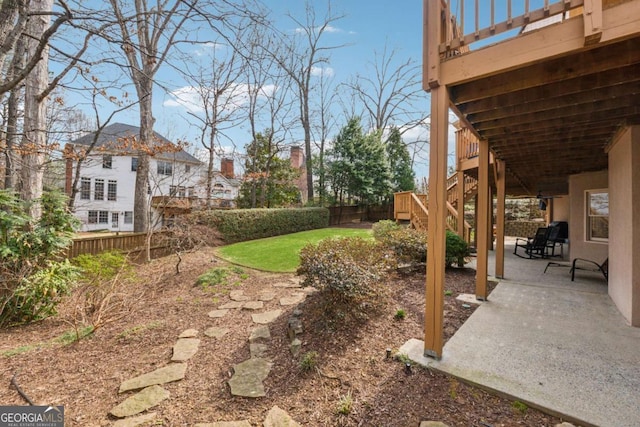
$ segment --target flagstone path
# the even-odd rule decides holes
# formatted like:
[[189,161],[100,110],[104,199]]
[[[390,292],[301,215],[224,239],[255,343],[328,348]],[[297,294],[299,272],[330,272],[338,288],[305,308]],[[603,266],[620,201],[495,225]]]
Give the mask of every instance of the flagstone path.
[[[113,423],[113,427],[133,427],[147,425],[154,422],[157,416],[155,412],[142,413],[159,405],[170,397],[170,393],[162,385],[184,379],[187,369],[188,361],[196,356],[201,342],[198,329],[185,329],[178,337],[174,345],[171,360],[165,366],[122,382],[118,393],[136,392],[110,410],[109,414],[119,419]],[[252,330],[248,339],[250,358],[232,366],[234,374],[228,382],[232,395],[254,398],[264,397],[266,393],[263,382],[268,376],[273,365],[267,357],[271,334],[269,324],[274,321],[283,313],[282,309],[251,313],[252,322],[256,325]],[[264,303],[276,299],[277,293],[274,289],[261,291],[255,299],[245,294],[242,290],[235,290],[230,293],[231,301],[208,313],[208,317],[213,319],[236,315],[246,310],[257,311],[264,308]],[[272,288],[279,288],[280,292],[287,290],[288,294],[279,298],[278,303],[283,308],[301,303],[314,289],[300,289],[299,280],[276,283]],[[266,415],[261,427],[300,427],[299,423],[292,419],[287,412],[274,405]],[[298,337],[303,331],[303,325],[299,318],[302,313],[299,309],[295,309],[288,321],[288,336],[290,340],[292,354],[297,355],[300,350],[301,343]],[[217,421],[206,423],[197,423],[194,427],[253,427],[246,419],[235,421]],[[205,339],[219,339],[230,332],[229,328],[212,326],[204,331]],[[423,421],[419,427],[449,427],[440,421]],[[555,427],[573,427],[568,423],[562,423]]]
[[[255,311],[251,317],[256,326],[251,332],[248,341],[250,352],[250,358],[232,366],[234,374],[228,382],[232,395],[256,398],[266,396],[263,382],[270,372],[273,365],[267,356],[271,333],[268,325],[274,321],[283,313],[282,309],[262,311],[266,302],[271,301],[284,290],[286,294],[277,301],[283,308],[301,303],[310,292],[301,292],[299,281],[293,280],[272,285],[281,290],[262,290],[257,297],[246,296],[242,290],[235,290],[230,293],[230,301],[209,312],[208,317],[213,319],[236,315],[244,310]],[[113,425],[119,427],[133,427],[149,423],[155,419],[156,413],[140,414],[155,407],[171,396],[161,385],[184,379],[189,359],[196,356],[201,342],[198,329],[186,329],[179,336],[173,347],[172,357],[167,365],[150,372],[145,373],[125,381],[120,385],[119,393],[137,391],[108,412],[118,419]],[[283,410],[274,405],[266,416],[263,425],[269,427],[300,426]],[[252,427],[246,419],[238,421],[220,421],[196,424],[196,427]],[[204,331],[205,339],[209,338],[218,339],[229,333],[231,329],[213,326]],[[292,323],[298,326],[293,333],[293,340],[303,330],[298,320]]]

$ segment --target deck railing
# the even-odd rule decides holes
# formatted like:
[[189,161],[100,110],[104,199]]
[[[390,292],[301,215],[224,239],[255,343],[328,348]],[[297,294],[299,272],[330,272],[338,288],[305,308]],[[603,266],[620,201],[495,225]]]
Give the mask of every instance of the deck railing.
[[[472,43],[523,27],[528,24],[583,6],[584,0],[440,0],[444,27],[441,32],[441,39],[439,43],[439,52],[447,57],[461,53],[460,48],[467,47]],[[426,9],[429,0],[424,0]]]
[[[458,194],[456,188],[458,181],[457,174],[452,174],[447,180],[447,202],[451,204],[454,208],[458,206]],[[465,174],[463,183],[464,187],[464,195],[466,199],[472,195],[477,191],[478,182],[476,178]]]
[[[458,162],[476,157],[479,155],[479,143],[477,137],[473,134],[469,128],[463,126],[463,128],[456,130],[456,148],[457,160]],[[458,169],[460,169],[460,165],[458,165]]]
[[[410,221],[413,227],[417,229],[426,231],[428,222],[427,195],[418,195],[412,192],[407,192],[394,193],[394,218],[397,220],[406,220]],[[448,212],[446,220],[447,228],[452,231],[457,232],[458,222],[458,213],[451,203],[447,202],[447,208]],[[465,220],[463,240],[470,242],[471,232],[470,234],[471,227]]]

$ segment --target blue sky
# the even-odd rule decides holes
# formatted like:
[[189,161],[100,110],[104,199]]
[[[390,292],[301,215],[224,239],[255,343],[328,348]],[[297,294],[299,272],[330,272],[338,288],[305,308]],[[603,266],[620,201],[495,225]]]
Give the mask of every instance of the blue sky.
[[[345,82],[357,75],[371,75],[374,71],[375,52],[381,55],[384,49],[395,50],[397,64],[411,58],[419,66],[422,60],[423,0],[404,0],[397,2],[378,0],[332,0],[332,15],[345,15],[333,23],[331,30],[322,36],[322,44],[331,46],[342,45],[343,47],[332,50],[328,67],[334,75],[335,83]],[[157,90],[154,94],[154,116],[156,120],[155,130],[172,140],[187,140],[197,147],[200,134],[184,103],[179,103],[170,91],[190,89],[189,84],[166,63],[156,76],[169,91]],[[287,16],[287,12],[297,17],[300,22],[305,22],[305,0],[264,0],[280,30],[285,33],[293,33],[297,25]],[[223,152],[241,152],[251,138],[246,126],[238,126],[227,132],[230,140],[221,141]],[[423,144],[416,157],[414,169],[418,179],[428,175],[428,145]],[[113,120],[134,125],[140,123],[136,108],[119,113]],[[428,140],[428,133],[425,127],[406,133],[404,139],[408,144],[417,139]],[[186,46],[190,60],[196,61],[204,49],[215,49],[210,45]],[[319,23],[326,13],[327,0],[310,0],[316,9]],[[118,72],[103,69],[101,77],[117,79],[119,83],[127,84],[128,77],[120,77]],[[288,136],[293,144],[302,141],[301,131],[296,124]],[[454,164],[454,136],[452,128],[449,133],[449,164]],[[417,104],[420,110],[429,113],[429,94],[422,93],[424,97]],[[504,8],[498,7],[496,20],[503,20]],[[531,0],[531,8],[540,7],[541,0]],[[464,0],[468,13],[471,6],[470,0]],[[481,21],[487,21],[487,14],[481,14]],[[130,85],[125,89],[130,93],[135,93]],[[340,124],[345,124],[348,118],[344,117]],[[331,136],[335,136],[340,129],[336,129]],[[450,121],[457,119],[451,114]],[[454,12],[458,9],[454,2]],[[105,105],[106,112],[110,105]]]
[[[379,0],[333,0],[332,5],[332,14],[345,16],[333,24],[332,30],[323,35],[323,44],[345,46],[331,51],[331,59],[328,65],[334,74],[336,82],[346,81],[357,74],[366,75],[373,72],[374,51],[381,54],[384,49],[395,49],[397,60],[403,62],[410,58],[420,65],[422,56],[422,0],[406,0],[396,3]],[[159,91],[154,94],[154,115],[156,119],[155,130],[171,139],[185,139],[191,142],[198,138],[198,131],[184,122],[189,119],[186,108],[176,103],[170,94]],[[285,14],[289,12],[304,22],[304,0],[265,0],[265,4],[271,9],[281,31],[290,32],[295,30],[295,25]],[[169,67],[165,67],[157,76],[175,88],[182,88],[187,84],[180,77],[171,75]],[[419,178],[427,175],[427,147],[425,146],[416,158],[415,170]],[[236,149],[240,150],[251,140],[248,132],[238,129],[230,132]],[[131,110],[118,115],[115,120],[135,125],[138,121],[137,111]],[[326,12],[326,1],[312,0],[320,21]],[[428,96],[425,92],[423,105],[425,113],[429,111]],[[455,142],[450,139],[451,153]],[[409,133],[405,140],[413,138]],[[424,128],[421,137],[426,137]]]
[[[333,24],[332,30],[323,35],[323,43],[327,45],[345,45],[331,52],[331,59],[327,67],[331,68],[337,82],[346,81],[357,74],[365,75],[373,72],[374,51],[381,55],[386,45],[388,50],[395,49],[398,62],[412,58],[419,65],[422,55],[422,0],[403,1],[402,7],[384,1],[342,0],[331,3],[333,15],[345,15]],[[191,139],[196,137],[194,130],[187,130],[182,123],[186,116],[184,109],[176,105],[169,95],[156,96],[156,103],[154,113],[157,119],[156,131],[171,137]],[[300,0],[272,0],[265,2],[272,11],[281,31],[290,32],[295,30],[295,25],[285,14],[289,12],[304,22],[304,2]],[[238,131],[234,137],[236,148],[240,149],[251,140],[247,132]],[[420,176],[426,175],[426,159],[417,157],[416,170]],[[317,15],[321,18],[326,13],[326,1],[316,1]],[[423,105],[425,113],[429,109],[428,96],[425,92]],[[136,120],[136,115],[130,113],[132,120]]]

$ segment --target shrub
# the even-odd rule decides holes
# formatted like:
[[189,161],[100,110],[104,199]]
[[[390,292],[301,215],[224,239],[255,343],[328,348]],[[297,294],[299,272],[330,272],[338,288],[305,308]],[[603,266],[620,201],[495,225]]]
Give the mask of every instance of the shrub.
[[377,222],[372,225],[372,232],[375,239],[380,240],[384,238],[389,235],[392,231],[395,231],[401,229],[401,226],[393,220],[382,220]]
[[226,282],[229,272],[226,268],[214,268],[209,270],[200,276],[199,276],[195,283],[203,287],[212,287],[217,285],[226,284]]
[[0,260],[0,326],[41,320],[56,313],[56,308],[64,295],[68,293],[72,282],[77,275],[77,269],[66,260],[62,261],[65,249],[70,245],[72,233],[77,221],[66,208],[66,197],[57,192],[46,192],[34,203],[40,203],[42,213],[40,218],[34,219],[29,216],[28,203],[20,200],[17,194],[8,190],[0,190]]
[[77,286],[73,293],[72,301],[74,305],[73,317],[72,321],[77,333],[77,339],[81,338],[80,330],[86,325],[90,325],[93,331],[97,330],[107,324],[122,319],[130,314],[134,306],[142,296],[135,297],[127,290],[136,277],[133,267],[124,254],[117,252],[105,252],[97,255],[82,254],[74,259],[73,263],[81,270],[82,274]]
[[398,263],[403,263],[416,264],[426,262],[426,240],[427,236],[426,233],[410,228],[399,228],[397,229],[390,229],[376,238],[384,247],[394,253]]
[[348,238],[332,238],[324,239],[316,245],[308,245],[301,250],[300,254],[301,262],[297,274],[305,276],[302,286],[312,286],[320,290],[320,296],[325,299],[328,314],[332,311],[335,315],[341,310],[351,314],[365,311],[367,307],[372,307],[381,302],[384,291],[383,281],[391,259],[377,241],[355,237]]
[[469,257],[470,253],[468,245],[460,236],[451,231],[447,230],[446,235],[446,265],[449,267],[455,263],[459,267],[463,267],[465,263],[465,257]]
[[206,225],[226,243],[232,243],[320,228],[328,227],[329,223],[329,211],[325,208],[301,208],[297,209],[245,209],[223,210],[210,210],[193,213],[194,218],[193,223],[200,225]]

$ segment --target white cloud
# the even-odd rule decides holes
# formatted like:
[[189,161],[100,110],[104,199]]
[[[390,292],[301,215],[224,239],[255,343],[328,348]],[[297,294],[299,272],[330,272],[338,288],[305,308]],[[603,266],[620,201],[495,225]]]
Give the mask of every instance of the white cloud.
[[334,69],[331,67],[321,67],[313,66],[311,70],[311,75],[314,76],[323,76],[332,77],[334,74]]
[[329,25],[325,27],[325,31],[331,33],[337,33],[342,32],[342,30],[338,28],[334,27],[330,25]]
[[227,47],[226,46],[226,45],[220,43],[214,42],[208,42],[201,44],[199,48],[194,50],[194,55],[199,57],[207,55],[213,50],[219,50]]
[[[200,113],[204,111],[204,102],[201,93],[201,89],[191,86],[185,86],[170,92],[171,99],[164,101],[163,105],[167,107],[182,107],[195,114]],[[230,111],[240,108],[248,103],[248,94],[250,87],[247,83],[239,83],[231,86],[226,92],[224,98],[220,99],[219,104]],[[271,97],[277,91],[277,86],[271,84],[259,87],[259,96],[263,98]]]
[[189,111],[194,113],[203,112],[203,104],[202,99],[195,87],[189,86],[185,86],[169,93],[172,98],[167,100],[162,104],[167,107],[184,107]]
[[[341,29],[330,25],[327,25],[324,29],[321,27],[315,27],[313,31],[318,32],[322,30],[325,32],[330,33],[342,33],[345,31]],[[293,30],[297,34],[305,34],[307,33],[307,29],[302,27],[298,27]]]

